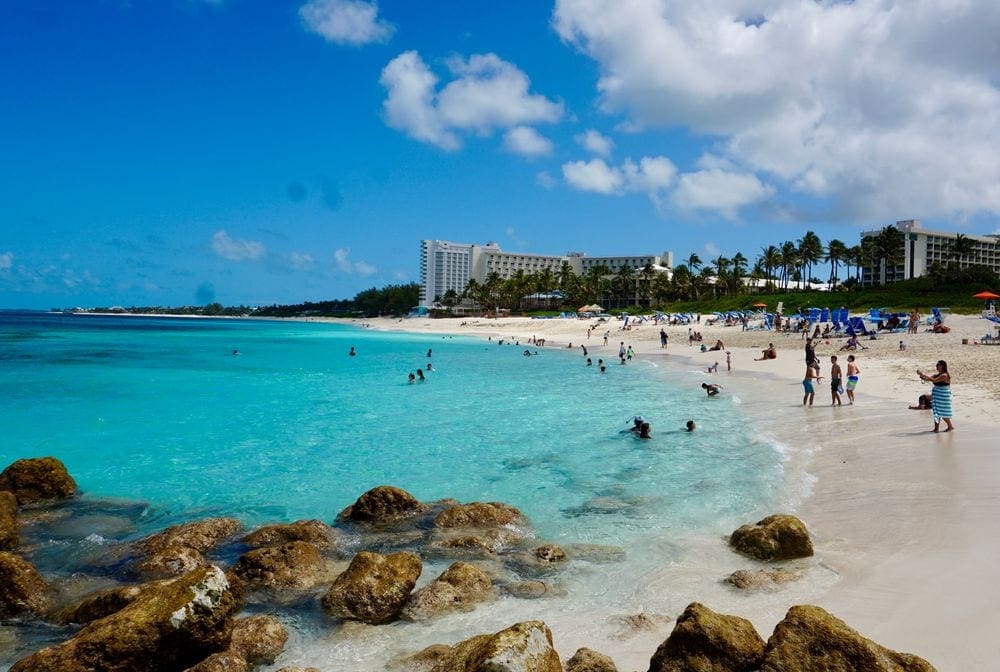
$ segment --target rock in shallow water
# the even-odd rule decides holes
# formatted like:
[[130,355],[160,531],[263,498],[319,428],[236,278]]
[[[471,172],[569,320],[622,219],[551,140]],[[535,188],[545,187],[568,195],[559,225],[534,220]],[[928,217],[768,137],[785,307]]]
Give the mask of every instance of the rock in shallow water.
[[421,503],[409,493],[399,488],[392,486],[379,486],[362,494],[354,504],[347,507],[338,515],[338,520],[377,524],[393,522],[426,511],[427,507]]
[[914,655],[896,652],[885,648],[864,637],[843,622],[819,607],[813,606],[793,606],[777,626],[768,642],[760,672],[792,672],[800,670],[822,670],[826,672],[852,672],[860,670],[867,672],[935,672],[935,668],[926,661]]
[[119,611],[135,601],[145,589],[157,585],[154,583],[125,586],[106,589],[87,595],[78,601],[61,609],[52,616],[53,621],[60,624],[84,624],[103,618]]
[[5,491],[0,491],[0,551],[5,550],[11,550],[17,547],[19,540],[17,513],[18,506],[16,497],[13,493]]
[[722,580],[740,590],[749,591],[773,589],[783,584],[795,581],[801,577],[800,573],[782,569],[768,570],[761,569],[757,570],[738,570]]
[[313,544],[301,541],[297,541],[280,546],[260,548],[249,552],[240,557],[230,571],[243,588],[248,590],[293,588],[302,589],[311,587],[321,580],[325,569],[325,563],[318,549]]
[[280,524],[264,526],[244,537],[244,542],[248,545],[255,548],[281,545],[296,541],[301,541],[311,543],[320,548],[328,548],[332,546],[334,538],[337,533],[335,529],[318,520],[300,520],[290,524]]
[[734,616],[719,614],[698,603],[691,603],[678,619],[671,634],[657,649],[650,661],[649,672],[687,672],[691,670],[702,672],[750,672],[758,668],[764,652],[764,642],[748,620]]
[[733,532],[730,538],[730,544],[736,551],[757,559],[767,561],[811,557],[813,553],[812,543],[807,529],[800,519],[790,515],[772,515],[754,524],[745,525]]
[[611,658],[596,651],[584,647],[577,650],[577,652],[568,660],[565,668],[566,672],[618,672],[618,669]]
[[231,518],[210,518],[173,526],[139,541],[135,547],[146,557],[136,564],[136,570],[143,575],[152,578],[163,578],[183,574],[208,565],[208,561],[201,555],[224,540],[236,534],[243,526],[238,520]]
[[224,573],[218,567],[208,566],[174,579],[160,582],[120,611],[87,625],[74,637],[61,644],[43,649],[15,664],[10,672],[91,672],[95,670],[128,670],[132,672],[162,672],[187,668],[213,653],[222,650],[229,641],[233,615],[239,610],[241,603],[230,587]]
[[51,589],[34,566],[26,560],[10,552],[0,551],[0,617],[11,617],[27,614],[41,617],[51,605]]
[[498,502],[474,502],[466,504],[458,504],[445,509],[437,515],[434,521],[435,526],[441,528],[477,527],[487,528],[526,523],[526,519],[520,511],[514,507]]
[[355,556],[347,570],[339,575],[322,599],[322,606],[330,614],[338,618],[358,620],[370,624],[384,623],[396,617],[406,602],[422,571],[422,563],[416,554],[405,552],[385,556],[363,550]]
[[[525,621],[493,634],[479,635],[455,644],[446,651],[436,646],[435,656],[440,658],[429,672],[564,672],[559,657],[552,644],[552,633],[542,621]],[[425,654],[429,648],[415,655]]]
[[424,620],[447,613],[460,610],[471,610],[477,603],[493,599],[496,594],[492,587],[490,578],[480,569],[470,564],[462,562],[455,562],[431,583],[412,594],[400,614],[402,618],[415,621]]
[[269,615],[255,615],[236,620],[233,625],[229,650],[240,655],[244,659],[252,665],[261,664],[271,664],[284,649],[288,636],[288,632],[279,620]]
[[29,504],[48,500],[63,499],[73,496],[78,488],[61,461],[53,457],[19,459],[0,472],[0,491],[11,491],[20,505]]

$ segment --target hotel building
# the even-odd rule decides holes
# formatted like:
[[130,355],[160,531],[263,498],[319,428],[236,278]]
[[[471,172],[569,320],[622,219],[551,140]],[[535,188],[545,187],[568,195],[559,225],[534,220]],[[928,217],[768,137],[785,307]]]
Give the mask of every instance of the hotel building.
[[[920,220],[901,220],[894,225],[902,232],[903,246],[900,252],[901,263],[886,268],[886,282],[890,282],[924,276],[934,262],[944,266],[952,262],[958,263],[962,269],[974,265],[982,265],[992,269],[994,273],[1000,274],[1000,237],[994,236],[965,235],[976,244],[972,253],[963,258],[955,258],[951,252],[951,247],[958,234],[954,232],[946,232],[924,229]],[[867,266],[862,269],[862,285],[869,286],[879,283],[880,268],[876,265],[872,267]],[[862,242],[865,238],[878,235],[880,231],[869,231],[861,234]]]
[[606,266],[615,274],[625,265],[638,270],[650,264],[657,272],[671,273],[673,261],[673,252],[665,252],[661,255],[653,255],[590,257],[580,252],[571,252],[562,256],[504,252],[494,241],[482,245],[436,240],[421,240],[421,285],[420,306],[431,306],[450,289],[461,295],[471,278],[481,283],[494,271],[503,279],[508,279],[518,271],[530,274],[548,269],[557,274],[566,262],[577,276],[583,276],[593,267]]

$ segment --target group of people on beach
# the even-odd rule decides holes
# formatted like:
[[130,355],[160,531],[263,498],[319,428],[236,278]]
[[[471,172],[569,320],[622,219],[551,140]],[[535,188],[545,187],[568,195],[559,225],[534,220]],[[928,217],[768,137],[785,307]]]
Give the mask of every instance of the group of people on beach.
[[[652,439],[651,428],[651,424],[641,415],[635,415],[632,419],[632,425],[627,431],[640,439]],[[680,431],[693,432],[696,428],[696,424],[694,420],[688,420],[685,425],[684,429]]]

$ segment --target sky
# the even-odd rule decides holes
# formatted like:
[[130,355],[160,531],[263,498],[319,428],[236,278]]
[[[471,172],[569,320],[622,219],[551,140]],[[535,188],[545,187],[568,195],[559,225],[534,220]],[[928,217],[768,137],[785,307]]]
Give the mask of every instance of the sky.
[[11,0],[0,23],[0,308],[290,303],[348,297],[368,287],[419,280],[419,240],[429,238],[478,243],[496,241],[504,250],[550,254],[697,254],[704,259],[741,252],[752,260],[764,246],[799,239],[808,230],[855,245],[861,232],[915,217],[933,228],[981,234],[1000,232],[1000,7],[996,0],[689,0],[438,1],[386,0]]

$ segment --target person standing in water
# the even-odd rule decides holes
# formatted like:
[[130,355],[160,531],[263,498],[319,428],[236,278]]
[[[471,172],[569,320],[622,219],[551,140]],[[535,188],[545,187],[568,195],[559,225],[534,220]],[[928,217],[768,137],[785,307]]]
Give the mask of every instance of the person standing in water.
[[348,354],[352,357],[356,356],[356,350],[354,346],[351,346]]
[[820,379],[816,369],[809,363],[806,368],[805,376],[803,382],[804,391],[803,404],[811,407],[813,404],[815,392],[814,383]]
[[842,370],[837,360],[837,355],[832,355],[831,360],[832,364],[830,374],[831,393],[832,401],[831,405],[842,405],[840,394],[840,390],[842,382]]
[[936,365],[936,372],[931,375],[924,374],[921,370],[917,370],[917,374],[922,380],[931,382],[933,384],[931,409],[934,422],[933,432],[938,432],[940,423],[943,419],[947,427],[946,432],[955,430],[952,421],[952,413],[951,392],[950,388],[951,380],[946,361],[940,359]]
[[847,359],[848,363],[847,368],[847,376],[846,391],[850,404],[854,404],[854,391],[858,383],[860,370],[855,361],[855,355],[849,355]]

